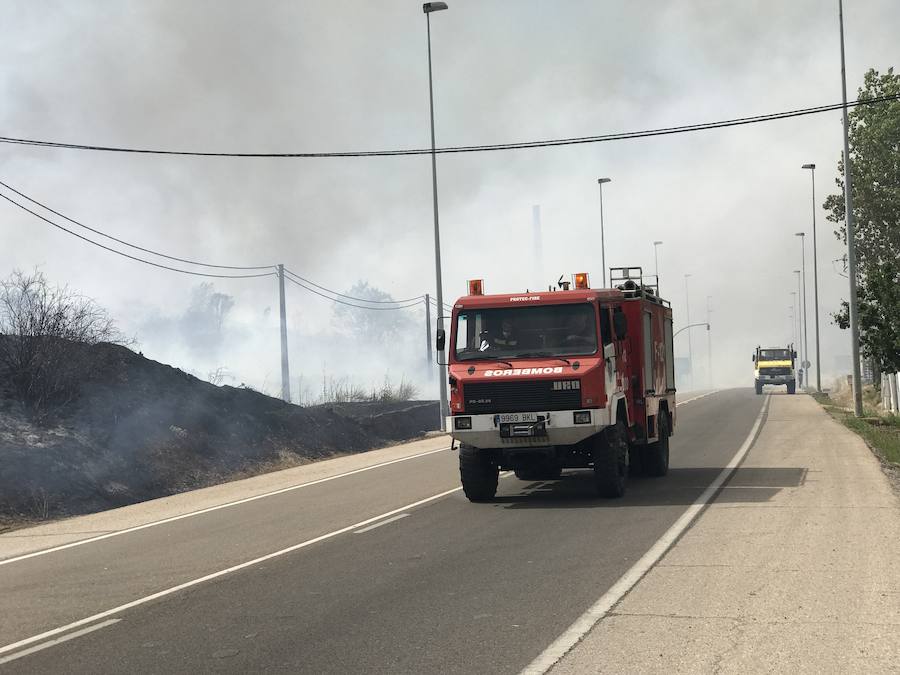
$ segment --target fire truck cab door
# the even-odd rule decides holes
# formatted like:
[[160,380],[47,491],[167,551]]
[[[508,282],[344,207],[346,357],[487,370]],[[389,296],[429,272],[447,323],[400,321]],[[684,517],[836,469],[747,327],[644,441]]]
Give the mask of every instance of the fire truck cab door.
[[600,306],[600,320],[602,347],[605,366],[605,375],[604,380],[607,411],[612,410],[613,396],[617,389],[617,346],[612,326],[611,308],[607,306]]

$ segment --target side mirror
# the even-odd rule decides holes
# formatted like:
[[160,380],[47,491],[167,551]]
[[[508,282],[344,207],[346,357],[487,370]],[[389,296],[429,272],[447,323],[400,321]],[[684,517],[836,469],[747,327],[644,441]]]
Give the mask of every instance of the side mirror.
[[756,360],[756,356],[754,353],[752,356],[752,360],[755,364]]
[[617,340],[624,340],[627,334],[627,320],[625,315],[621,308],[615,308],[613,315],[613,322],[614,330]]
[[436,351],[441,352],[445,349],[446,336],[445,329],[438,327],[436,337]]
[[797,353],[798,352],[794,351],[792,353],[792,358],[796,359],[797,357]]

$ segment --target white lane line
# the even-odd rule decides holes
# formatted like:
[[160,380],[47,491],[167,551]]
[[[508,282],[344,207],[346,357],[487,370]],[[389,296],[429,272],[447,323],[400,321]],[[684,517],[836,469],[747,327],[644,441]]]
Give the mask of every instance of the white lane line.
[[715,390],[699,395],[683,401],[676,402],[676,406],[684,405],[690,402],[700,399],[704,398],[713,394],[718,393],[718,390]]
[[120,619],[111,619],[102,623],[88,627],[64,636],[36,645],[32,647],[5,657],[0,658],[0,664],[6,663],[76,638],[114,624],[122,620]]
[[462,490],[459,486],[392,510],[285,548],[227,568],[174,586],[65,625],[19,641],[0,647],[0,655],[19,648],[120,613],[124,611],[170,595],[177,592],[290,553],[317,543],[357,529],[433,501]]
[[520,675],[542,675],[548,671],[598,623],[616,603],[620,601],[634,586],[661,558],[693,521],[739,465],[757,436],[770,400],[768,394],[748,436],[728,464],[702,494],[642,557],[593,605],[531,663],[522,671]]
[[[210,507],[120,530],[115,531],[65,544],[6,559],[0,559],[0,566],[61,551],[157,526],[227,508],[330,481],[401,462],[419,458],[447,450],[448,448],[439,449],[384,462],[328,477],[290,486],[276,490]],[[712,391],[683,401],[677,402],[676,407],[718,392]]]
[[230,502],[198,510],[124,529],[111,532],[46,549],[6,559],[0,561],[0,566],[72,548],[172,522],[239,505],[345,477],[363,472],[445,451],[450,448],[439,448],[439,449],[400,458],[335,475],[291,486]]
[[407,517],[412,514],[406,513],[402,513],[397,515],[380,522],[374,524],[355,531],[354,534],[361,534],[372,530],[382,526],[399,520]]

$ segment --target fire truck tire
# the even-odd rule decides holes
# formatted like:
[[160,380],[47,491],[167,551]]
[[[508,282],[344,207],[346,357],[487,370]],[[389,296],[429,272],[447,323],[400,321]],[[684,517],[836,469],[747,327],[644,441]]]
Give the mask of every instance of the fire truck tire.
[[660,411],[658,418],[658,441],[648,444],[644,450],[642,461],[643,472],[648,476],[659,477],[667,475],[669,464],[669,446],[670,426],[667,412]]
[[459,450],[459,461],[461,481],[464,493],[471,502],[483,502],[492,500],[496,493],[498,485],[499,468],[497,464],[492,461],[488,455],[471,446],[461,444]]
[[791,395],[795,394],[796,388],[796,384],[792,382],[787,384],[787,392],[790,396]]
[[755,382],[755,390],[757,395],[761,395],[762,393],[762,385],[757,379]]
[[626,487],[628,474],[629,446],[624,424],[621,420],[597,437],[593,450],[593,466],[595,486],[600,496],[607,498],[618,498],[624,495]]

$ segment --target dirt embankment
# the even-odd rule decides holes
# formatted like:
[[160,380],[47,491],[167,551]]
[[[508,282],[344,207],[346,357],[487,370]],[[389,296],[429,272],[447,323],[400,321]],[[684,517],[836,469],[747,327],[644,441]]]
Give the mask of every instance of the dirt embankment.
[[416,437],[438,426],[438,403],[427,401],[351,403],[301,408],[244,388],[218,387],[118,346],[100,345],[92,348],[93,376],[84,382],[75,401],[58,413],[39,421],[16,401],[0,373],[0,520],[9,523],[93,512],[222,482],[231,478],[316,460],[340,453],[357,452]]

